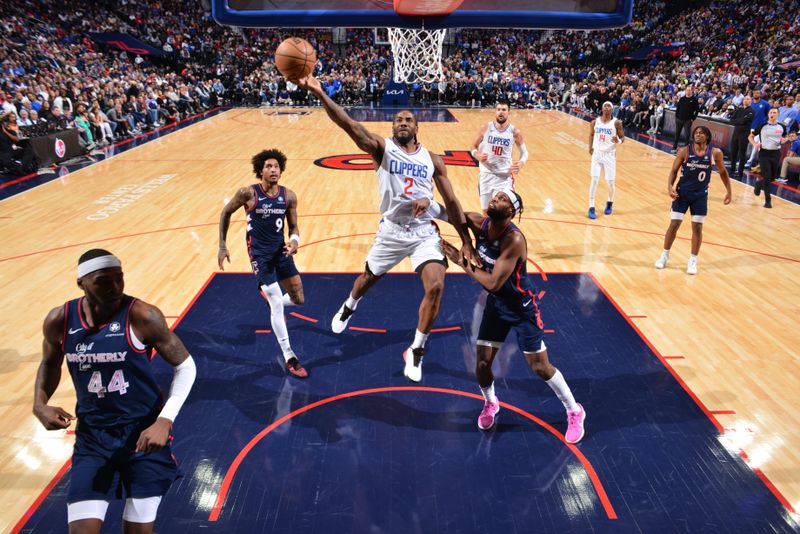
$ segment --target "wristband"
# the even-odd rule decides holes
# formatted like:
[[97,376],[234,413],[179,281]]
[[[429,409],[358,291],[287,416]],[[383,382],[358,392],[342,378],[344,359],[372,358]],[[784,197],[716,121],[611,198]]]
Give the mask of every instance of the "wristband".
[[294,241],[297,245],[299,248],[300,244],[300,238],[298,234],[291,234],[289,238],[290,241]]

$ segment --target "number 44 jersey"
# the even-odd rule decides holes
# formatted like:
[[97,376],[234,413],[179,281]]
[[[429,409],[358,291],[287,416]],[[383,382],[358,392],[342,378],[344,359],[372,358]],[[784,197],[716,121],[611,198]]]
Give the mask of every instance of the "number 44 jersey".
[[155,380],[150,364],[149,351],[134,335],[130,326],[130,311],[136,299],[126,295],[117,313],[105,324],[90,328],[83,315],[82,308],[83,297],[65,303],[65,320],[62,347],[77,395],[77,415],[79,423],[101,428],[107,428],[128,424],[145,419],[155,419],[163,404],[162,394]]

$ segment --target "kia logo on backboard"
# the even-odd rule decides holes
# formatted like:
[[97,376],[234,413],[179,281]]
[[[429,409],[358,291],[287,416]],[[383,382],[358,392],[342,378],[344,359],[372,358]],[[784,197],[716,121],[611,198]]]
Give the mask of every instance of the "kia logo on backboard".
[[56,156],[59,158],[65,157],[64,156],[66,152],[66,146],[63,140],[59,139],[56,139],[54,148]]

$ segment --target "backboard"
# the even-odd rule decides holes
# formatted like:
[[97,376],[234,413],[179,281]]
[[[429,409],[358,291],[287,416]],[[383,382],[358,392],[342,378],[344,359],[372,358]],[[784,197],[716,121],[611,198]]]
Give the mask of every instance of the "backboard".
[[[249,27],[386,27],[435,29],[460,27],[497,28],[580,29],[604,29],[625,26],[632,18],[633,0],[464,0],[460,2],[452,0],[326,0],[212,0],[212,16],[221,24]],[[396,5],[412,5],[425,12],[448,11],[454,6],[459,6],[449,14],[436,16],[414,16],[400,15],[395,9]]]

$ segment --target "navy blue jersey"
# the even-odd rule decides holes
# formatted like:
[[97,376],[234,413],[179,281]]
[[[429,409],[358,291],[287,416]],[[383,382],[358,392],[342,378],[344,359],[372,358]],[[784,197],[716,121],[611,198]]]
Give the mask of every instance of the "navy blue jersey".
[[713,164],[713,158],[712,156],[713,148],[710,144],[702,155],[696,155],[692,144],[687,146],[688,156],[682,167],[682,174],[677,187],[678,194],[688,194],[707,193]]
[[129,313],[135,299],[126,295],[118,312],[106,324],[91,328],[87,325],[81,308],[83,297],[65,303],[65,321],[62,347],[77,395],[77,405],[76,410],[79,423],[99,428],[117,427],[148,419],[155,420],[163,404],[163,399],[152,372],[147,350],[135,348],[130,337]]
[[285,187],[279,186],[277,196],[268,196],[260,184],[254,184],[252,188],[255,194],[256,202],[252,209],[247,210],[247,228],[246,235],[248,251],[251,258],[259,256],[272,256],[278,251],[282,250],[284,246],[284,230],[286,213],[288,206],[286,191]]
[[[526,265],[524,259],[518,259],[515,269],[500,288],[492,294],[508,312],[518,313],[533,306],[533,310],[537,307],[534,289],[527,276]],[[489,218],[485,218],[481,225],[481,229],[477,238],[477,250],[483,263],[482,270],[491,273],[495,263],[501,254],[500,246],[501,240],[507,233],[520,231],[516,225],[509,223],[495,240],[490,240],[488,235],[489,227]]]

